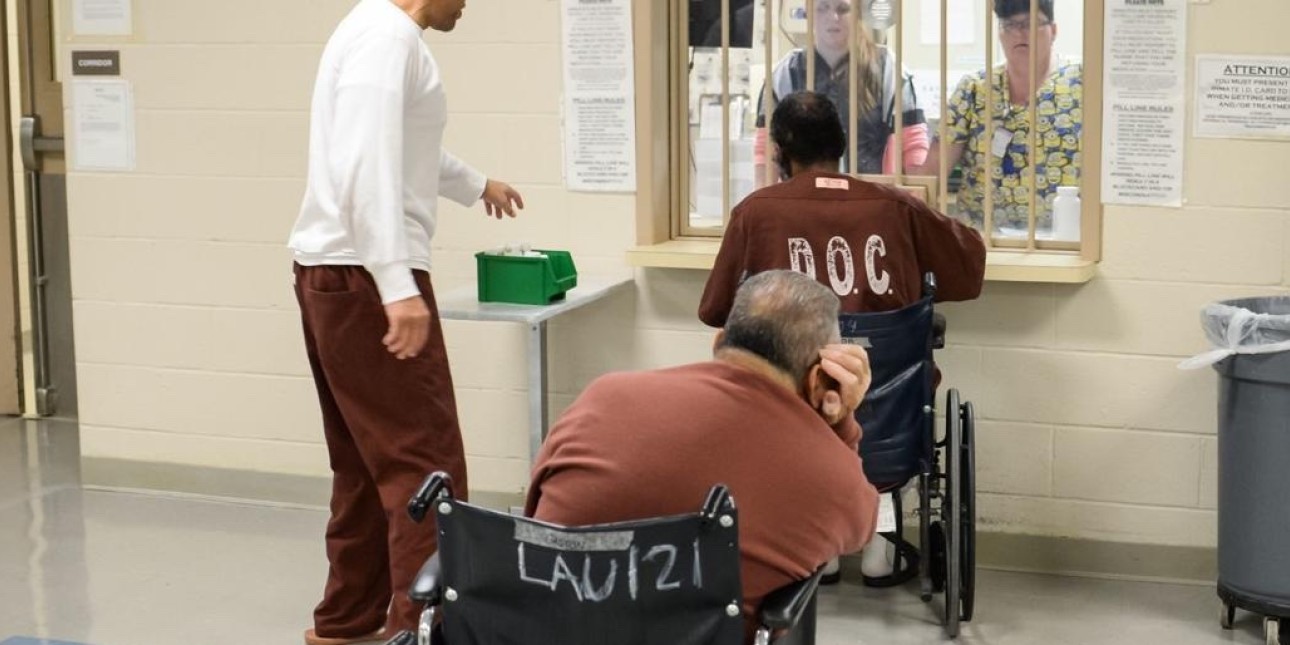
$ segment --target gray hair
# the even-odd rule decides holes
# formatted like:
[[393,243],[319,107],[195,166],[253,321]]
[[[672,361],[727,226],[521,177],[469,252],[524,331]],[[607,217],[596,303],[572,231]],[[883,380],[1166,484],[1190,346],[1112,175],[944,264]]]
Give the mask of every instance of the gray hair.
[[792,376],[795,382],[802,383],[811,367],[819,361],[819,350],[829,343],[838,342],[839,300],[832,292],[814,279],[794,271],[776,270],[757,274],[743,282],[737,292],[724,329],[724,337],[717,349],[736,348],[755,354]]

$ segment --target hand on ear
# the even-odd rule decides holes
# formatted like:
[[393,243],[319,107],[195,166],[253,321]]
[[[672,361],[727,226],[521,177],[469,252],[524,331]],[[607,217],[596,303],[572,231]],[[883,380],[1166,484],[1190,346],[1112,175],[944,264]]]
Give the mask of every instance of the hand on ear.
[[846,344],[832,344],[820,350],[821,362],[809,375],[811,403],[829,425],[835,425],[854,413],[871,385],[872,378],[867,352],[861,346]]

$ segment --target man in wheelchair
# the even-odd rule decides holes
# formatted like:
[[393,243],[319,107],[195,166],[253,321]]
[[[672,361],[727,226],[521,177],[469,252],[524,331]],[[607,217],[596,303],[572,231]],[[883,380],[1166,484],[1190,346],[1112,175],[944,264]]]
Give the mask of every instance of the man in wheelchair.
[[[715,328],[725,325],[737,287],[749,276],[773,269],[792,269],[819,280],[839,297],[843,314],[895,311],[917,303],[923,296],[925,274],[934,275],[936,301],[957,301],[978,298],[983,285],[986,251],[979,232],[938,212],[902,188],[870,182],[838,172],[847,143],[832,100],[820,93],[800,92],[787,96],[774,110],[771,131],[783,182],[756,191],[735,207],[699,306],[699,319]],[[880,539],[865,551],[864,566],[866,581],[882,579],[891,572],[887,545]],[[873,481],[882,490],[899,488],[903,481]],[[838,580],[833,568],[825,578],[826,583]],[[939,383],[939,373],[934,370],[933,381]]]
[[815,281],[791,271],[769,271],[746,280],[735,295],[725,327],[716,338],[713,361],[660,370],[606,375],[592,382],[555,425],[537,460],[526,504],[526,515],[568,527],[687,513],[713,484],[726,484],[739,506],[738,538],[745,619],[751,636],[753,611],[770,591],[810,575],[827,560],[862,547],[873,536],[878,494],[864,476],[856,449],[861,431],[853,416],[871,382],[866,354],[859,346],[839,344],[838,299]]

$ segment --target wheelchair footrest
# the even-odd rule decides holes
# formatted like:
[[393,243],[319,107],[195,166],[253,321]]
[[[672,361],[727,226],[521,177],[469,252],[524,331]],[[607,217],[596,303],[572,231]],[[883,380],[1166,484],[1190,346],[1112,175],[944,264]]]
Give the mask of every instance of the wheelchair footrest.
[[877,577],[863,576],[863,582],[865,586],[876,588],[889,588],[903,585],[918,576],[919,570],[920,555],[917,547],[903,539],[897,539],[891,534],[882,534],[884,538],[895,542],[896,548],[896,567],[892,574]]

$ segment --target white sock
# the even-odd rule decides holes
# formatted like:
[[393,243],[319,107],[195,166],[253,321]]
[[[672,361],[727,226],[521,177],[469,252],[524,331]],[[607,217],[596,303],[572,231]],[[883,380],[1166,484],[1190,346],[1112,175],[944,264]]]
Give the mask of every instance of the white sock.
[[863,575],[872,578],[884,577],[892,574],[894,569],[894,545],[881,535],[876,535],[863,549],[861,567]]
[[823,575],[831,575],[839,572],[840,568],[840,562],[839,558],[833,558],[824,565]]

